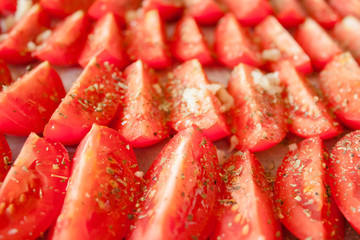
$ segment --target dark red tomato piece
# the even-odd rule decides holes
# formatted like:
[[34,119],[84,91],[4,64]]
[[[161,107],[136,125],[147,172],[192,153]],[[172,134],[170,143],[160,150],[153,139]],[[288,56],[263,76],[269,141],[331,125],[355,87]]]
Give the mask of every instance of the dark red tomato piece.
[[5,239],[19,240],[26,239],[36,239],[49,228],[56,219],[63,203],[68,180],[70,176],[70,163],[67,151],[60,143],[54,142],[48,139],[39,137],[35,134],[31,133],[5,179],[0,189],[0,238]]
[[7,65],[4,61],[0,59],[0,92],[2,91],[3,87],[8,86],[13,82],[12,78],[11,73]]
[[49,138],[56,140],[66,145],[73,145],[78,144],[89,131],[94,123],[101,125],[108,125],[114,117],[118,108],[122,101],[122,97],[126,86],[123,81],[120,71],[112,65],[99,63],[94,58],[83,71],[52,116],[45,128],[44,135]]
[[78,11],[68,17],[61,22],[55,28],[53,32],[50,37],[45,40],[42,44],[37,47],[33,55],[39,59],[44,61],[48,61],[52,64],[57,65],[63,65],[65,66],[77,64],[79,56],[87,38],[88,28],[88,20],[86,16],[83,11]]
[[161,103],[163,96],[162,91],[157,79],[143,63],[142,61],[138,60],[138,61],[127,67],[124,73],[124,77],[128,88],[123,101],[123,106],[118,111],[118,115],[116,121],[112,124],[115,129],[117,129],[130,145],[134,147],[146,147],[161,141],[169,136],[166,125],[165,113],[161,107]]
[[259,70],[250,66],[244,64],[240,64],[235,67],[229,80],[228,89],[229,93],[234,97],[235,105],[230,113],[232,118],[232,131],[237,138],[238,142],[237,149],[248,149],[253,152],[265,150],[281,142],[286,135],[287,130],[285,118],[284,114],[285,110],[281,100],[280,94],[282,89],[279,85],[279,80],[275,74],[265,75]]
[[337,44],[327,33],[320,25],[313,20],[308,17],[305,22],[299,26],[297,31],[295,34],[295,38],[300,45],[308,55],[310,57],[311,61],[315,68],[319,69],[323,69],[328,62],[336,55],[342,52],[341,48]]
[[0,93],[0,132],[13,135],[22,136],[27,136],[31,132],[41,133],[43,131],[44,127],[59,104],[61,100],[65,95],[64,87],[60,78],[56,71],[52,68],[48,62],[44,62],[18,80],[12,85]]
[[197,59],[202,65],[207,65],[213,62],[212,55],[208,45],[199,27],[194,19],[190,16],[186,15],[179,21],[176,27],[173,37],[171,45],[171,52],[175,58],[182,62],[193,59]]
[[0,57],[8,63],[15,64],[23,64],[33,61],[32,52],[36,46],[34,42],[36,38],[49,24],[49,20],[48,16],[44,10],[36,3],[25,15],[10,31],[7,35],[0,43]]
[[334,26],[340,19],[339,15],[330,7],[326,1],[327,0],[304,0],[302,1],[303,3],[305,8],[310,16],[311,17],[320,24],[323,28],[330,29],[334,27]]
[[289,131],[301,137],[306,138],[317,136],[323,139],[327,139],[332,138],[338,135],[342,132],[342,127],[334,118],[330,112],[326,109],[325,104],[316,94],[314,90],[303,75],[297,72],[293,65],[290,62],[286,61],[279,64],[279,77],[282,83],[285,87],[285,93],[284,95],[287,107],[289,118],[289,122],[288,127]]
[[112,13],[108,13],[96,23],[92,31],[88,37],[87,41],[83,50],[79,58],[79,63],[83,68],[89,63],[92,58],[96,56],[98,61],[102,63],[107,62],[121,68],[127,65],[128,59],[126,52],[123,45],[123,38],[114,16]]
[[319,80],[320,86],[330,106],[339,119],[347,126],[354,129],[360,129],[360,114],[359,101],[358,99],[360,95],[360,68],[350,53],[347,52],[334,57],[332,61],[326,66],[320,74]]
[[3,14],[15,13],[17,6],[17,0],[0,0],[0,12]]
[[264,168],[256,157],[247,150],[236,152],[222,167],[223,171],[222,177],[224,184],[224,188],[219,198],[221,207],[214,232],[210,240],[259,239],[282,239],[281,226],[276,217],[273,209],[274,209],[272,188],[266,178]]
[[270,0],[271,3],[276,17],[283,26],[287,28],[288,27],[295,27],[302,23],[305,20],[306,14],[299,0]]
[[220,110],[221,104],[218,98],[209,90],[206,87],[209,83],[206,75],[201,65],[198,60],[191,60],[184,63],[175,69],[172,74],[169,74],[169,80],[166,88],[166,98],[169,105],[169,125],[178,132],[183,130],[195,124],[203,131],[205,135],[213,141],[223,138],[229,135],[230,131],[226,123],[226,121]]
[[285,28],[284,29],[274,16],[270,16],[255,27],[255,33],[259,40],[261,45],[264,50],[271,49],[276,49],[280,51],[282,60],[286,59],[292,62],[298,71],[306,74],[312,72],[311,62],[309,57],[299,45]]
[[360,18],[360,0],[329,0],[329,4],[343,17],[347,17],[345,16],[351,15],[355,17]]
[[194,125],[179,133],[168,143],[155,160],[145,176],[146,183],[137,213],[137,220],[128,238],[132,240],[139,239],[195,239],[204,240],[208,238],[212,229],[207,226],[210,218],[220,190],[220,180],[216,149],[208,138],[203,135]]
[[43,8],[52,15],[58,17],[65,17],[79,10],[87,11],[87,10],[93,2],[95,0],[75,0],[77,1],[71,0],[40,0],[40,3]]
[[145,12],[147,11],[156,10],[158,11],[161,18],[166,21],[167,20],[172,20],[178,17],[182,14],[183,10],[183,1],[181,0],[145,0],[142,2],[142,6]]
[[331,192],[340,210],[347,220],[358,233],[360,233],[360,221],[359,217],[360,205],[359,189],[360,183],[360,176],[359,172],[360,166],[360,151],[359,153],[360,145],[360,131],[355,131],[348,134],[341,139],[333,148],[328,165],[329,183],[331,188]]
[[216,24],[220,18],[224,15],[224,8],[223,3],[217,0],[184,0],[184,2],[186,9],[186,13],[193,17],[199,24],[209,25],[214,24]]
[[214,48],[220,62],[231,69],[240,63],[243,63],[257,67],[261,65],[261,56],[258,47],[253,43],[248,30],[240,25],[235,17],[232,13],[228,13],[221,19],[217,25],[215,33],[215,44]]
[[241,24],[253,26],[257,25],[257,24],[263,20],[273,12],[270,3],[266,0],[224,0],[224,3],[228,6],[229,10],[233,13],[240,22]]
[[320,138],[314,137],[305,140],[298,144],[296,149],[288,153],[285,157],[277,172],[277,177],[275,183],[275,201],[278,208],[279,208],[281,221],[288,230],[299,239],[305,239],[311,237],[311,239],[343,239],[344,235],[344,223],[343,218],[331,196],[326,175],[326,161],[329,155],[324,149],[324,146]]
[[153,10],[146,12],[142,18],[137,19],[130,23],[129,28],[127,32],[127,37],[126,42],[128,46],[128,54],[133,61],[137,60],[141,60],[150,67],[158,69],[167,67],[171,65],[171,60],[169,51],[166,42],[166,38],[165,33],[164,24],[159,15],[157,10]]
[[140,179],[135,175],[139,173],[134,151],[123,140],[122,136],[116,131],[112,129],[94,124],[91,130],[82,141],[78,147],[73,160],[74,164],[72,169],[72,173],[67,190],[63,207],[54,228],[53,235],[51,239],[55,240],[70,239],[121,239],[126,235],[130,228],[130,222],[128,216],[133,213],[133,210],[140,191]]
[[12,163],[12,153],[10,148],[7,142],[5,137],[0,132],[0,184],[3,182],[8,172],[11,167]]

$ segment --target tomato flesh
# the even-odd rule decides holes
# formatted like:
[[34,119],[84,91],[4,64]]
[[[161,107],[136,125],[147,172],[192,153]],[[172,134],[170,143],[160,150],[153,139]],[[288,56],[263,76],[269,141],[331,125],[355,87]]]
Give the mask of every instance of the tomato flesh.
[[200,24],[209,25],[217,23],[220,18],[224,15],[224,7],[222,3],[217,0],[185,0],[184,3],[186,7],[186,12],[190,15]]
[[87,11],[87,10],[90,6],[94,0],[75,0],[77,1],[69,0],[40,0],[40,3],[43,8],[52,15],[56,17],[60,17],[62,18],[72,14],[77,11],[80,10]]
[[2,91],[4,87],[11,85],[12,81],[13,82],[12,78],[11,73],[7,65],[4,61],[0,59],[0,92]]
[[270,1],[273,7],[275,14],[276,17],[283,26],[287,28],[290,27],[295,27],[304,22],[306,15],[306,14],[299,0],[272,0]]
[[167,20],[172,20],[176,18],[182,14],[183,10],[183,4],[181,0],[144,0],[142,4],[142,6],[145,12],[147,11],[156,10],[158,11],[161,18],[166,21]]
[[358,0],[329,0],[329,4],[342,16],[345,17],[351,15],[358,18],[360,17],[360,1]]
[[11,167],[12,163],[12,153],[10,148],[3,134],[0,133],[0,184],[3,182],[8,172]]
[[304,7],[305,7],[309,15],[316,21],[324,28],[329,29],[333,28],[336,23],[340,21],[340,18],[338,14],[330,7],[326,1],[327,0],[303,0]]

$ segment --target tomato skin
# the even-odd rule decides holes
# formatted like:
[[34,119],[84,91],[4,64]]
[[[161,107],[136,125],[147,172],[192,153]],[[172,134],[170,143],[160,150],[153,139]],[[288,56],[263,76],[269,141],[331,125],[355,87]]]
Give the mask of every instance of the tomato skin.
[[70,163],[67,151],[60,143],[52,141],[48,139],[39,137],[35,134],[31,133],[5,179],[0,189],[0,237],[4,239],[35,239],[48,229],[55,220],[62,206],[68,179],[70,174]]
[[220,198],[222,203],[214,232],[210,239],[212,240],[239,239],[282,239],[281,226],[276,217],[274,211],[274,205],[272,199],[272,188],[265,176],[265,172],[263,167],[257,158],[247,150],[243,150],[236,153],[230,157],[222,167],[222,176],[224,184]]
[[19,136],[27,136],[31,132],[41,133],[50,117],[59,104],[61,100],[65,95],[65,90],[61,80],[56,71],[52,68],[48,62],[44,62],[28,73],[5,90],[0,93],[0,132],[7,134]]
[[219,2],[216,0],[185,0],[184,3],[186,7],[186,12],[195,19],[197,23],[201,24],[208,25],[216,24],[219,20],[224,14],[224,7],[221,2]]
[[10,148],[3,134],[0,133],[0,187],[1,185],[1,184],[4,180],[11,166],[12,162],[12,153]]
[[67,145],[73,145],[78,144],[89,131],[94,123],[105,126],[109,124],[114,117],[118,107],[121,103],[121,99],[124,93],[122,76],[119,70],[113,66],[99,63],[94,57],[76,81],[51,117],[44,131],[44,136],[55,140]]
[[15,13],[17,6],[17,0],[0,0],[0,10],[2,14],[4,14]]
[[210,49],[209,48],[199,27],[194,19],[190,16],[186,15],[177,23],[170,47],[172,53],[175,58],[182,62],[184,62],[193,59],[197,59],[203,65],[208,65],[213,62]]
[[31,51],[28,46],[28,43],[34,41],[38,34],[49,26],[50,22],[47,13],[37,4],[32,7],[20,21],[11,29],[7,36],[4,40],[0,42],[0,57],[8,63],[13,64],[23,64],[28,63],[34,60]]
[[63,18],[74,13],[75,12],[79,10],[87,11],[87,10],[90,6],[94,0],[75,0],[77,1],[69,0],[40,0],[40,3],[43,8],[53,16]]
[[51,64],[65,66],[69,66],[77,64],[79,56],[85,44],[86,38],[88,32],[89,24],[87,17],[82,10],[74,13],[65,19],[57,25],[53,31],[51,36],[47,39],[40,45],[37,48],[33,54],[35,57],[43,61],[49,61]]
[[351,15],[355,17],[360,18],[360,1],[356,0],[329,0],[329,3],[332,8],[336,11],[343,17],[345,17]]
[[137,220],[127,239],[202,239],[207,239],[212,229],[207,227],[219,190],[220,179],[216,149],[208,138],[203,135],[194,125],[179,133],[168,143],[155,160],[145,176],[146,186],[143,193],[144,201],[139,202],[141,203],[136,216]]
[[289,152],[285,157],[277,172],[277,177],[275,183],[275,202],[280,210],[281,221],[292,234],[301,239],[312,237],[312,239],[343,239],[344,235],[344,223],[343,218],[330,194],[330,190],[327,185],[328,181],[326,174],[326,160],[329,156],[324,149],[324,146],[320,138],[315,137],[304,140],[297,145],[297,149]]
[[161,18],[166,21],[175,19],[181,15],[183,11],[183,4],[181,0],[145,0],[142,2],[142,6],[145,12],[153,10],[157,10],[158,11]]
[[306,15],[306,13],[303,8],[299,0],[270,0],[270,4],[271,3],[274,10],[275,14],[276,17],[283,26],[287,28],[291,27],[295,27],[304,22]]
[[137,162],[134,151],[125,144],[121,135],[116,131],[112,129],[94,124],[91,130],[82,141],[78,147],[73,160],[74,164],[71,179],[70,179],[63,207],[54,228],[52,239],[122,239],[129,230],[130,222],[127,215],[131,214],[136,202],[137,196],[140,190],[140,179],[134,175],[138,170]]
[[[169,75],[168,83],[165,88],[166,90],[165,97],[170,106],[169,111],[168,123],[177,132],[184,130],[194,124],[198,126],[204,133],[208,137],[213,141],[215,141],[230,135],[230,131],[227,125],[224,117],[220,111],[221,103],[214,94],[204,87],[209,84],[207,77],[199,61],[195,59],[186,62],[174,69],[173,73]],[[190,99],[186,96],[187,92],[194,99],[186,101],[186,99]],[[197,105],[192,106],[192,102]]]
[[257,69],[242,63],[235,67],[231,75],[228,85],[228,92],[234,97],[235,103],[233,108],[230,113],[232,120],[232,130],[239,142],[239,143],[236,147],[241,150],[246,148],[252,152],[262,151],[268,149],[282,141],[286,135],[287,128],[284,114],[285,110],[280,97],[278,94],[269,94],[255,83],[254,73],[259,72]]
[[125,69],[124,76],[128,88],[124,98],[124,104],[119,109],[115,120],[112,124],[120,133],[132,147],[145,147],[150,146],[168,137],[169,135],[166,125],[165,114],[161,108],[162,92],[158,93],[154,87],[154,83],[159,87],[157,78],[150,73],[150,69],[140,60],[132,64]]
[[303,0],[304,7],[305,7],[309,15],[323,27],[323,28],[328,29],[332,29],[336,23],[340,21],[340,18],[338,14],[330,7],[326,1],[327,0]]
[[10,70],[5,62],[6,61],[4,61],[0,59],[0,92],[2,91],[4,86],[9,86],[13,82]]
[[120,68],[122,68],[128,64],[128,58],[126,52],[123,47],[123,38],[121,34],[120,30],[116,22],[115,16],[111,13],[108,13],[96,23],[92,31],[89,36],[93,36],[92,38],[88,37],[84,48],[81,53],[78,61],[80,66],[85,67],[89,63],[92,58],[96,56],[98,61],[102,63],[107,62]]

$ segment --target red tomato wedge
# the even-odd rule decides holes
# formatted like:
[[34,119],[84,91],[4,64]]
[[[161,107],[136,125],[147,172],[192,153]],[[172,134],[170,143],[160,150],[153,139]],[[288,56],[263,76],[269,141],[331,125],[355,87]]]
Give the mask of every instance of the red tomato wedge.
[[155,160],[145,176],[146,184],[137,214],[137,220],[128,238],[132,240],[139,239],[195,239],[204,240],[208,238],[212,229],[207,226],[213,210],[213,207],[217,199],[221,179],[219,175],[218,162],[216,149],[208,138],[203,135],[199,130],[193,126],[179,133],[168,143]]
[[209,48],[199,27],[194,19],[190,16],[186,15],[179,21],[176,27],[173,37],[171,45],[171,52],[175,58],[182,62],[193,59],[197,59],[202,65],[207,65],[213,62],[212,54]]
[[0,189],[0,238],[5,239],[19,240],[26,239],[36,239],[49,228],[56,219],[63,203],[67,184],[70,173],[70,163],[67,151],[60,143],[54,142],[48,139],[39,137],[35,134],[31,133],[5,179]]
[[83,50],[79,58],[79,63],[83,68],[89,63],[92,58],[96,56],[98,61],[103,63],[107,62],[121,68],[127,65],[128,59],[126,52],[123,46],[123,38],[114,16],[112,13],[108,13],[96,23],[92,31],[88,37],[87,41]]
[[171,65],[171,60],[169,51],[166,42],[166,38],[165,34],[164,25],[159,15],[157,10],[153,10],[145,13],[143,17],[139,19],[135,20],[130,23],[129,28],[127,32],[127,37],[126,41],[128,48],[128,54],[131,60],[141,60],[150,67],[158,69],[165,68]]
[[39,59],[45,61],[49,61],[51,64],[67,66],[76,64],[82,49],[85,43],[88,31],[88,20],[86,16],[83,11],[78,11],[68,17],[64,20],[58,25],[56,27],[50,37],[45,40],[42,44],[37,47],[33,55]]
[[94,58],[83,71],[52,116],[45,128],[44,132],[44,136],[58,141],[66,145],[73,145],[78,144],[89,131],[94,123],[101,125],[108,125],[114,117],[118,108],[122,101],[122,97],[126,86],[123,82],[121,73],[118,69],[111,65],[98,63]]
[[280,210],[280,214],[281,221],[289,231],[299,239],[305,239],[311,237],[311,239],[343,239],[344,235],[344,223],[343,218],[331,196],[326,173],[326,162],[328,155],[320,138],[316,137],[307,139],[298,144],[296,149],[288,153],[285,157],[277,172],[277,177],[275,183],[275,202]]
[[282,26],[274,16],[270,16],[254,28],[259,41],[260,41],[261,45],[264,50],[271,49],[276,49],[280,51],[281,55],[281,59],[286,59],[292,62],[297,69],[299,71],[306,74],[311,72],[312,70],[310,59],[308,55],[304,51],[288,32]]
[[360,221],[359,217],[360,205],[360,197],[358,196],[359,192],[360,180],[359,170],[360,166],[359,152],[360,146],[359,142],[360,138],[360,131],[355,131],[348,134],[341,139],[333,148],[332,153],[328,162],[329,183],[331,188],[331,192],[340,210],[347,220],[358,233],[360,233]]
[[142,6],[145,12],[147,11],[156,10],[159,12],[160,17],[164,20],[172,20],[178,17],[182,14],[183,10],[183,1],[181,0],[145,0],[142,2]]
[[33,61],[32,52],[35,45],[34,41],[39,34],[49,26],[49,20],[48,16],[44,10],[36,3],[25,15],[7,34],[6,38],[0,42],[0,57],[8,63],[13,64],[21,64],[28,63]]
[[4,87],[8,86],[13,82],[12,78],[11,73],[7,65],[4,61],[0,59],[0,92],[2,91]]
[[347,52],[334,57],[332,61],[328,64],[320,74],[319,80],[320,86],[330,106],[339,119],[347,126],[354,129],[360,129],[360,110],[358,102],[358,98],[360,95],[360,68],[350,53]]
[[211,91],[207,89],[209,82],[205,73],[201,65],[198,60],[191,60],[186,62],[174,69],[173,73],[169,74],[168,77],[169,77],[165,95],[166,99],[169,104],[169,125],[178,132],[190,127],[194,124],[198,126],[204,133],[208,137],[213,141],[223,138],[229,135],[230,131],[226,123],[226,121],[220,110],[221,104],[219,100]]
[[331,112],[326,109],[326,104],[318,97],[306,78],[301,74],[297,72],[293,65],[290,62],[286,61],[279,64],[279,77],[286,90],[284,94],[289,116],[289,123],[288,127],[289,131],[301,137],[306,138],[317,136],[323,139],[327,139],[332,138],[338,135],[342,132],[342,127],[334,118]]
[[243,63],[257,67],[261,65],[261,56],[258,47],[253,43],[248,30],[240,25],[235,17],[232,13],[228,13],[221,19],[217,25],[215,32],[215,44],[214,48],[220,62],[224,65],[230,68],[234,67],[240,63]]
[[283,26],[287,28],[290,27],[295,27],[304,22],[306,16],[306,12],[304,10],[299,0],[270,0],[271,3],[274,10],[275,14],[276,17]]
[[311,17],[320,24],[323,28],[330,29],[334,27],[334,26],[340,19],[339,15],[330,7],[326,1],[327,0],[304,0],[302,1],[303,3],[305,8],[310,16]]
[[247,150],[236,152],[222,167],[223,171],[222,177],[224,184],[224,188],[219,199],[221,205],[220,214],[217,220],[215,230],[210,240],[256,239],[282,239],[281,229],[281,225],[275,216],[274,209],[272,188],[266,178],[264,168],[256,157]]
[[17,6],[17,0],[0,0],[0,12],[3,14],[15,13]]
[[116,131],[112,129],[94,124],[88,135],[84,138],[78,147],[73,162],[74,162],[72,174],[69,182],[63,207],[54,228],[53,235],[51,239],[55,240],[70,239],[121,239],[126,235],[130,228],[129,215],[133,213],[137,197],[140,191],[140,180],[136,175],[138,171],[137,163],[134,151],[127,145],[123,141],[122,136]]
[[339,43],[343,48],[351,52],[352,56],[355,58],[359,65],[360,61],[360,40],[359,42],[360,36],[360,21],[356,18],[352,16],[348,16],[344,18],[339,23],[335,25],[334,29],[332,31],[332,35]]
[[286,134],[287,130],[285,118],[284,114],[285,110],[280,97],[281,89],[279,85],[279,80],[275,74],[265,75],[259,70],[250,66],[241,63],[235,67],[231,75],[228,86],[229,93],[234,97],[235,105],[230,113],[232,118],[232,131],[237,138],[238,142],[237,149],[247,149],[253,152],[262,151],[268,149],[282,141]]
[[95,0],[75,0],[77,1],[71,0],[40,0],[40,3],[43,8],[52,15],[58,17],[65,17],[79,10],[87,11],[87,10],[93,2]]
[[184,0],[184,2],[186,9],[186,13],[193,17],[199,24],[209,25],[216,24],[220,18],[224,15],[224,8],[223,3],[217,0]]
[[124,73],[124,77],[128,88],[123,101],[124,101],[123,107],[119,109],[116,121],[112,124],[115,129],[117,129],[130,145],[134,147],[146,147],[161,141],[169,136],[166,125],[165,113],[161,108],[161,101],[163,97],[162,91],[155,76],[151,74],[149,69],[144,65],[142,61],[139,60],[128,67],[127,67]]
[[1,185],[1,184],[4,180],[8,172],[11,167],[12,163],[12,153],[10,148],[3,134],[0,133],[0,187]]
[[44,127],[59,104],[61,100],[65,95],[64,87],[60,78],[56,71],[52,68],[48,62],[44,62],[18,80],[13,84],[2,92],[0,92],[0,132],[13,135],[22,136],[27,136],[31,132],[41,133],[43,131]]
[[349,15],[351,15],[355,17],[360,18],[360,1],[358,0],[329,0],[329,4],[342,16],[345,17]]
[[257,24],[263,20],[273,12],[270,3],[266,0],[223,0],[223,1],[240,22],[241,24],[253,26],[257,25]]
[[342,52],[341,48],[337,44],[327,33],[320,25],[313,20],[308,17],[305,22],[300,25],[295,35],[295,38],[300,45],[309,56],[315,68],[319,69],[323,69],[328,62],[336,55]]

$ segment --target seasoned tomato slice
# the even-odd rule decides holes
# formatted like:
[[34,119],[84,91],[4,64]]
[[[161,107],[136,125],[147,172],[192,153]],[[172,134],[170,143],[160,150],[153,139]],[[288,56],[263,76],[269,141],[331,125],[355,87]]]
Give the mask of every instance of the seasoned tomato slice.
[[345,17],[351,15],[355,17],[360,18],[360,1],[358,0],[329,0],[329,4],[342,16]]
[[8,172],[11,167],[12,163],[12,153],[10,148],[3,134],[0,133],[0,187],[1,185],[1,184],[4,180]]
[[210,240],[257,239],[282,239],[281,226],[276,217],[274,211],[272,188],[266,178],[264,168],[256,157],[247,150],[236,152],[233,156],[232,155],[222,167],[223,171],[222,176],[224,184],[224,188],[219,198],[220,204],[219,214],[214,232]]
[[7,65],[4,61],[0,59],[0,92],[2,91],[4,87],[8,86],[13,82],[10,70]]
[[123,82],[121,73],[118,69],[111,65],[98,63],[94,57],[83,71],[52,116],[45,128],[44,133],[45,136],[58,141],[66,145],[73,145],[78,144],[89,131],[94,123],[101,125],[108,125],[114,117],[119,106],[126,86]]
[[77,1],[71,0],[40,0],[40,3],[43,8],[52,15],[58,17],[65,17],[79,10],[87,11],[87,10],[90,6],[94,0],[75,0]]
[[275,185],[275,201],[280,211],[280,215],[281,221],[290,232],[300,239],[305,239],[310,237],[313,239],[343,239],[344,235],[344,223],[343,218],[331,196],[326,173],[326,161],[328,157],[328,153],[324,150],[324,146],[320,138],[316,137],[304,140],[297,145],[295,149],[291,151],[287,154],[278,170]]
[[65,90],[61,80],[56,71],[52,68],[48,62],[44,62],[30,72],[27,73],[20,79],[0,93],[0,132],[7,134],[22,136],[26,136],[31,132],[41,133],[52,114],[58,106],[61,100],[65,95]]
[[0,0],[0,10],[1,14],[4,14],[15,13],[17,6],[17,0]]
[[45,138],[41,138],[32,132],[26,141],[18,157],[15,161],[4,181],[0,189],[0,238],[17,240],[28,239],[35,239],[47,230],[55,220],[62,206],[68,179],[70,174],[70,163],[67,151],[61,144]]
[[276,17],[279,21],[284,27],[295,27],[302,23],[305,20],[306,14],[299,0],[270,0],[271,3],[273,7],[275,14]]
[[186,13],[190,15],[200,24],[210,25],[213,24],[217,23],[220,18],[224,15],[224,8],[223,3],[218,0],[184,0],[184,3],[186,7]]
[[144,10],[144,11],[157,10],[159,13],[160,17],[164,20],[172,20],[178,17],[182,14],[183,10],[183,1],[181,0],[145,0],[142,2],[142,6]]
[[137,211],[136,222],[128,238],[132,240],[139,239],[195,239],[204,240],[208,238],[212,229],[207,226],[212,213],[215,202],[217,201],[220,181],[216,149],[208,138],[203,135],[194,125],[179,133],[168,143],[155,160],[145,176],[146,184],[143,190],[143,194],[140,200],[140,206]]
[[140,191],[140,179],[135,175],[143,173],[138,171],[138,167],[134,151],[124,142],[122,136],[116,131],[112,129],[94,124],[91,130],[82,141],[78,147],[73,160],[74,163],[71,178],[68,185],[63,207],[54,228],[53,235],[51,239],[55,240],[72,239],[121,239],[126,235],[130,228],[129,214],[131,215]]
[[324,28],[329,29],[333,28],[334,26],[340,19],[339,15],[329,6],[326,0],[303,0],[304,7],[305,7],[309,15],[316,21]]

